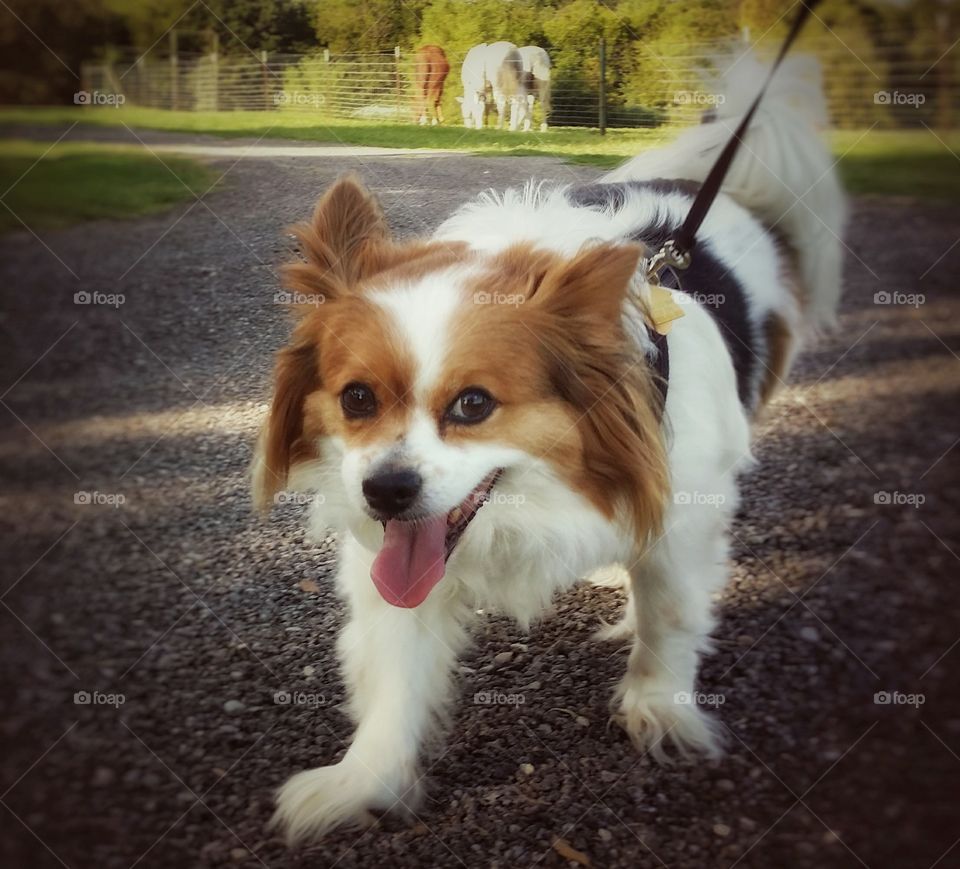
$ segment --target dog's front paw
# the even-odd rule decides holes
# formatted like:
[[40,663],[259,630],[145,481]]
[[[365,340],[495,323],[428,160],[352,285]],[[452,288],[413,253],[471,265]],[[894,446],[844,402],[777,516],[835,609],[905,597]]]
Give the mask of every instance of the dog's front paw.
[[377,820],[372,810],[411,812],[418,798],[420,788],[416,785],[408,789],[392,788],[361,764],[345,759],[335,765],[303,771],[290,778],[277,792],[276,810],[269,825],[283,829],[288,844],[292,846],[305,841],[318,839],[336,827],[367,827]]
[[722,754],[723,739],[717,723],[694,702],[694,697],[688,692],[659,691],[650,686],[632,684],[632,680],[624,680],[613,700],[613,720],[627,732],[638,751],[651,754],[659,763],[669,763],[672,759],[664,747],[669,742],[680,757],[686,759],[698,755],[716,758]]

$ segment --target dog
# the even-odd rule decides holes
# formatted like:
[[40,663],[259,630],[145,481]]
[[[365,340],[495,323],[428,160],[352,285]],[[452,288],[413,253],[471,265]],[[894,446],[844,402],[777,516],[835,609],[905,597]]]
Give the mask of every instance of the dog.
[[292,844],[316,839],[337,826],[369,824],[382,811],[414,812],[423,793],[421,766],[426,745],[442,730],[457,661],[478,608],[508,614],[524,625],[544,612],[554,595],[608,565],[623,565],[627,596],[624,618],[607,633],[632,640],[626,671],[612,698],[613,715],[638,748],[661,759],[719,753],[722,727],[689,698],[714,624],[711,601],[727,579],[728,529],[738,503],[738,475],[751,464],[750,428],[785,376],[803,338],[832,323],[840,294],[841,238],[846,217],[845,197],[818,132],[826,116],[815,69],[802,59],[788,61],[775,78],[721,192],[701,227],[690,267],[679,272],[679,290],[654,286],[643,264],[678,227],[764,71],[746,57],[728,73],[713,122],[690,129],[668,148],[643,154],[593,184],[578,187],[537,184],[480,197],[456,210],[429,239],[394,241],[375,197],[355,177],[342,177],[321,198],[310,221],[296,228],[301,258],[285,266],[284,283],[295,297],[315,301],[299,307],[290,343],[277,354],[272,400],[251,467],[254,502],[266,509],[285,490],[320,490],[309,519],[315,533],[340,532],[336,585],[349,614],[337,644],[356,733],[339,762],[297,773],[279,790],[274,820]]

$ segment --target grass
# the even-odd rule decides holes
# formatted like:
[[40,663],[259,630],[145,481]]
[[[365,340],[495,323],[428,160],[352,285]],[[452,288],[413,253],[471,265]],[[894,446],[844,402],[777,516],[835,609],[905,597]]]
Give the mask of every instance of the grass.
[[83,143],[59,143],[51,149],[48,143],[8,140],[0,143],[0,192],[0,199],[5,207],[0,210],[0,231],[27,226],[33,230],[62,227],[85,219],[134,217],[162,210],[178,202],[193,198],[193,192],[203,194],[221,174],[197,161],[178,157],[164,157],[175,176],[154,157],[137,148]]
[[832,145],[840,160],[839,171],[846,188],[852,193],[905,196],[944,202],[957,202],[960,198],[960,132],[952,131],[948,133],[926,129],[905,131],[872,131],[865,134],[849,132],[834,133]]
[[600,136],[598,131],[584,128],[555,128],[545,134],[537,132],[524,133],[487,129],[479,131],[465,129],[459,123],[434,127],[423,127],[412,124],[386,124],[369,121],[318,120],[309,113],[290,111],[185,112],[133,107],[127,108],[19,108],[1,107],[0,126],[46,124],[66,125],[75,122],[105,126],[119,125],[225,137],[276,138],[324,143],[385,147],[459,150],[471,153],[522,156],[558,156],[575,161],[595,162],[603,157],[606,165],[615,165],[625,157],[670,138],[673,131],[653,129],[610,130],[606,136]]
[[[360,121],[319,121],[311,114],[292,111],[197,113],[131,107],[103,108],[48,107],[44,108],[0,108],[0,135],[6,127],[16,134],[17,125],[66,125],[76,122],[106,126],[120,125],[223,137],[274,138],[368,146],[460,150],[475,154],[513,156],[551,156],[604,168],[615,166],[629,156],[672,139],[673,129],[610,130],[602,137],[596,129],[556,128],[545,134],[465,129],[459,125],[428,127]],[[20,181],[3,201],[32,226],[56,226],[91,217],[116,217],[148,213],[189,197],[189,193],[158,161],[136,149],[86,144],[59,145]],[[908,131],[835,132],[831,141],[842,179],[851,193],[907,196],[936,201],[960,200],[960,132],[942,133],[921,129]],[[0,144],[0,189],[5,189],[43,153],[44,145],[16,141]],[[212,171],[192,160],[164,158],[192,189],[206,189]],[[0,229],[19,224],[6,209],[0,211]]]

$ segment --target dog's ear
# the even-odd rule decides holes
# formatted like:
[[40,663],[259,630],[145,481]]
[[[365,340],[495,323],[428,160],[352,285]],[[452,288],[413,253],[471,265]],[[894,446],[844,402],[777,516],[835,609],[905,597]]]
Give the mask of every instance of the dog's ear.
[[308,304],[298,308],[304,314],[320,303],[335,300],[349,292],[366,276],[381,269],[384,250],[392,248],[390,233],[382,209],[373,194],[352,173],[339,178],[318,201],[311,220],[294,226],[291,230],[298,240],[302,259],[283,267],[284,285],[297,297],[307,297]]
[[622,312],[624,299],[644,249],[638,244],[601,244],[586,248],[572,259],[554,263],[542,269],[532,289],[532,302],[563,318],[600,317],[607,323],[618,323]]
[[254,506],[261,511],[268,511],[275,496],[286,486],[291,466],[299,462],[318,458],[312,441],[304,437],[304,404],[308,396],[320,387],[318,357],[319,349],[312,337],[305,334],[304,323],[296,330],[293,342],[278,353],[274,371],[274,392],[268,416],[261,430],[251,470]]
[[461,242],[409,241],[401,244],[393,241],[382,210],[375,196],[352,174],[340,178],[318,202],[311,221],[296,225],[290,229],[299,241],[302,259],[282,267],[284,285],[291,291],[294,312],[304,317],[345,296],[362,290],[361,285],[380,274],[402,267],[438,268],[447,261],[458,261],[466,255],[467,245]]
[[261,431],[251,470],[254,503],[261,511],[269,508],[275,495],[286,486],[291,467],[297,463],[317,458],[315,442],[319,432],[304,433],[304,403],[309,395],[320,388],[319,341],[322,319],[331,305],[354,289],[366,275],[381,269],[382,249],[393,247],[383,212],[375,198],[354,175],[345,175],[333,184],[318,201],[311,220],[290,228],[299,243],[300,259],[283,267],[283,284],[291,292],[291,307],[298,318],[291,343],[278,353],[274,371],[274,392],[267,419]]
[[649,367],[632,351],[623,324],[624,301],[643,250],[638,244],[603,244],[586,249],[572,259],[551,262],[541,257],[538,271],[532,258],[530,310],[536,312],[537,332],[555,391],[575,409],[590,487],[614,509],[619,505],[633,522],[639,540],[661,529],[669,485],[665,451],[660,428],[660,398]]

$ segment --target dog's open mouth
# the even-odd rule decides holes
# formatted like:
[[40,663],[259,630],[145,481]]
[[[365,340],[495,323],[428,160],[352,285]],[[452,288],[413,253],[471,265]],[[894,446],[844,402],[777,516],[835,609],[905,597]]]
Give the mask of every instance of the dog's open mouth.
[[392,605],[407,608],[419,606],[445,574],[446,563],[469,525],[480,509],[488,500],[501,471],[497,470],[487,476],[467,497],[463,502],[448,513],[409,521],[389,520],[384,523],[384,538],[382,546],[371,568],[371,578],[383,598]]

